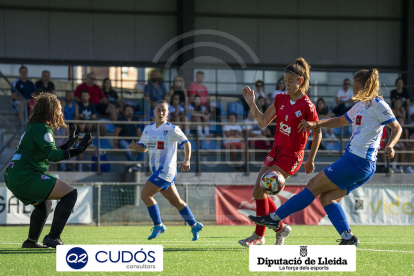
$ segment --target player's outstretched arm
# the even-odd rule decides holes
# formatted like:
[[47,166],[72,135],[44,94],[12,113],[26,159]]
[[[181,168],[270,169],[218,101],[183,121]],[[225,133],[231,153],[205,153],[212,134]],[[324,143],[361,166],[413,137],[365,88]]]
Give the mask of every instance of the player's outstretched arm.
[[321,141],[322,137],[322,133],[320,129],[321,128],[318,128],[313,130],[314,139],[313,139],[310,152],[307,160],[305,163],[304,168],[305,166],[305,171],[308,175],[309,174],[315,171],[314,161],[315,157]]
[[390,138],[385,148],[385,150],[387,157],[391,159],[393,158],[395,154],[394,147],[400,138],[402,133],[402,128],[398,122],[396,120],[392,122],[387,125],[391,128],[391,133]]
[[181,171],[188,171],[190,168],[191,149],[191,144],[188,142],[187,141],[184,145],[185,156],[184,160],[179,166],[181,169]]
[[261,128],[263,128],[269,125],[272,120],[276,117],[276,110],[273,104],[269,106],[269,107],[264,114],[260,112],[260,111],[256,105],[255,100],[255,95],[253,90],[252,90],[247,86],[243,89],[242,93],[244,98],[249,106],[250,109],[253,115]]
[[140,144],[136,143],[138,142],[133,141],[132,142],[129,146],[129,148],[138,152],[146,152],[148,149],[144,146],[146,145]]
[[303,132],[320,128],[321,127],[334,128],[341,127],[349,123],[345,116],[341,116],[339,117],[317,121],[308,121],[302,120],[300,124],[298,126],[299,132]]

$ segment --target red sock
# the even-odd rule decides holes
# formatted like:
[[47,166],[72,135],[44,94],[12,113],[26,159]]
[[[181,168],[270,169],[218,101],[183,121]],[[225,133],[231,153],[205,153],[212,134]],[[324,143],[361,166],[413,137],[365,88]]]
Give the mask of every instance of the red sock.
[[[268,196],[267,198],[269,207],[269,213],[274,213],[277,209],[276,205],[272,199]],[[283,226],[283,221],[280,222],[280,226],[279,228],[275,230],[277,232],[281,230]]]
[[[256,215],[259,216],[263,216],[267,215],[269,211],[269,207],[268,200],[266,199],[256,199]],[[264,226],[256,225],[256,228],[255,233],[258,235],[262,237],[264,236],[266,227]]]

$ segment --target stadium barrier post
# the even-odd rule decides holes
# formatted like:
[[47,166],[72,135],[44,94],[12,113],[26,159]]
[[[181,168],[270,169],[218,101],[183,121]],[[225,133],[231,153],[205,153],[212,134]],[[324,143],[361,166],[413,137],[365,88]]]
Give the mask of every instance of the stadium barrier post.
[[100,154],[101,156],[100,147],[100,126],[101,126],[100,122],[98,122],[97,129],[97,166],[96,170],[97,174],[101,174],[100,163]]
[[196,167],[196,173],[197,175],[201,175],[200,157],[200,143],[201,145],[198,133],[198,130],[196,133],[196,140],[197,150]]
[[[135,204],[133,205],[138,206],[139,206],[140,198],[140,184],[136,184],[135,187]],[[139,180],[138,181],[139,183]]]
[[249,168],[249,144],[247,133],[247,124],[245,124],[245,127],[246,131],[244,131],[245,150],[245,161],[244,159],[245,167],[245,175],[248,176],[250,175]]
[[98,192],[97,197],[98,197],[97,204],[97,217],[96,226],[100,226],[100,221],[101,205],[101,185],[99,185],[101,184],[97,185]]

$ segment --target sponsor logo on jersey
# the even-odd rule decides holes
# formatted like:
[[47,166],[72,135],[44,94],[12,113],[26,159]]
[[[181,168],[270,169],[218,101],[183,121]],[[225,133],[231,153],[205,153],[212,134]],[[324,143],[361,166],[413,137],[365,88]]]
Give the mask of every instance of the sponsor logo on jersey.
[[298,117],[302,116],[302,114],[300,110],[299,110],[295,112],[297,118]]
[[285,120],[286,121],[288,121],[288,115],[286,115]]
[[332,172],[333,171],[331,167],[328,167],[327,170]]
[[53,137],[51,133],[48,132],[44,134],[44,139],[46,142],[51,143],[54,141]]
[[41,178],[41,179],[46,180],[51,178],[46,175],[42,175]]
[[165,130],[164,132],[164,136],[166,136],[168,134],[168,130]]
[[274,158],[268,155],[266,158],[269,162],[273,162]]
[[158,141],[157,146],[158,149],[164,149],[164,142],[160,141]]
[[288,136],[290,135],[291,131],[291,127],[290,127],[282,122],[280,122],[280,128],[279,128],[282,133]]
[[361,115],[357,115],[356,117],[355,124],[357,125],[361,125],[362,117]]

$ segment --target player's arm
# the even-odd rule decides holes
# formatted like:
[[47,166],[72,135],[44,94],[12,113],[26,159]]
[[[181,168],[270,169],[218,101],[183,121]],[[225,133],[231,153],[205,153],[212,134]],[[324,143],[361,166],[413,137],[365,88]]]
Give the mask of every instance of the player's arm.
[[322,138],[322,133],[320,128],[318,128],[313,130],[312,130],[314,137],[313,141],[312,142],[311,149],[307,160],[305,163],[305,171],[308,175],[309,174],[315,171],[314,161],[317,152]]
[[312,131],[321,127],[334,128],[341,127],[351,122],[346,118],[344,114],[343,116],[338,117],[324,120],[320,121],[308,121],[302,120],[298,127],[299,128],[299,132],[304,132],[309,130],[313,130]]
[[129,148],[134,150],[138,152],[147,152],[148,150],[146,146],[144,144],[135,142],[136,141],[132,141],[132,142],[129,146]]
[[184,160],[183,162],[179,164],[179,166],[181,169],[181,171],[188,171],[190,168],[191,149],[191,145],[189,141],[188,141],[183,144],[184,145],[184,149],[185,155]]
[[393,158],[395,154],[394,147],[400,138],[402,133],[402,128],[398,122],[399,121],[395,120],[387,124],[390,128],[391,129],[391,133],[390,138],[385,148],[385,150],[387,157],[391,159]]
[[255,100],[255,95],[253,90],[251,90],[248,86],[242,89],[244,90],[242,91],[244,98],[249,106],[250,109],[253,115],[261,128],[263,128],[269,125],[272,120],[276,117],[276,110],[273,103],[272,105],[268,107],[264,114],[260,112],[260,111],[256,105]]

